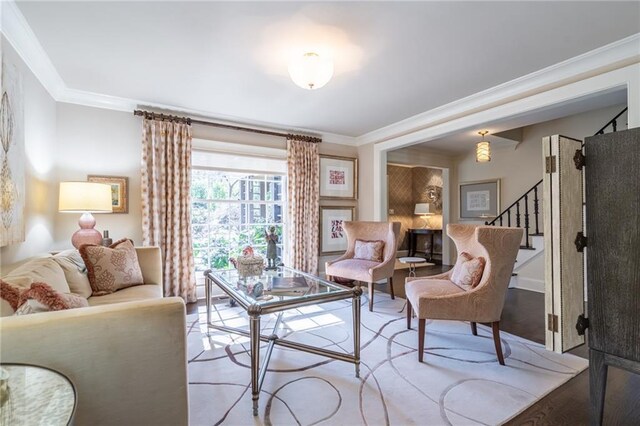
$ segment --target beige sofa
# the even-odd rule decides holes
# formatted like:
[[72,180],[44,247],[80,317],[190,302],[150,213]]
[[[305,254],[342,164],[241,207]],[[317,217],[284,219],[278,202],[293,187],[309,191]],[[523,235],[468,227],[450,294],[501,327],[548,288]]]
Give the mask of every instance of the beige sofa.
[[[0,362],[5,363],[23,363],[45,366],[65,374],[74,384],[77,394],[77,406],[73,423],[80,425],[188,425],[188,410],[185,307],[181,298],[162,298],[162,266],[159,248],[136,248],[145,284],[121,290],[109,295],[87,298],[91,307],[19,316],[5,316],[0,319]],[[7,282],[17,275],[23,275],[33,265],[35,278],[48,274],[58,288],[65,285],[55,278],[61,275],[53,255],[30,260],[13,271],[3,271]],[[70,267],[62,271],[68,279],[75,280]]]

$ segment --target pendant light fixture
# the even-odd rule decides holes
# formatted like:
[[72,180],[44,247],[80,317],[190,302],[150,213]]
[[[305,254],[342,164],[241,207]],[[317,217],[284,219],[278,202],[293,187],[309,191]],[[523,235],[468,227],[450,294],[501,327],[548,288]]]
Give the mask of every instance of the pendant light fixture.
[[489,133],[488,131],[484,130],[484,131],[477,132],[482,136],[482,140],[476,144],[476,162],[489,162],[491,159],[490,142],[484,140],[485,135]]
[[288,68],[289,74],[294,83],[300,87],[309,90],[319,89],[328,83],[332,77],[333,73],[333,62],[329,58],[321,56],[314,52],[307,52],[300,56],[293,59],[290,63]]

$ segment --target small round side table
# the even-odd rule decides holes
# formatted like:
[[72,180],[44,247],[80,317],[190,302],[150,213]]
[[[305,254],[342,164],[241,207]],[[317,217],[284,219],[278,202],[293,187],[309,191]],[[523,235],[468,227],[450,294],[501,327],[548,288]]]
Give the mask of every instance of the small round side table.
[[45,367],[21,364],[0,364],[0,425],[34,425],[38,424],[57,425],[68,425],[72,423],[76,405],[76,390],[72,383],[67,377],[60,373]]
[[407,264],[409,265],[409,276],[412,277],[416,277],[415,269],[416,269],[415,265],[417,264],[426,263],[426,259],[419,257],[402,257],[398,259],[400,263]]

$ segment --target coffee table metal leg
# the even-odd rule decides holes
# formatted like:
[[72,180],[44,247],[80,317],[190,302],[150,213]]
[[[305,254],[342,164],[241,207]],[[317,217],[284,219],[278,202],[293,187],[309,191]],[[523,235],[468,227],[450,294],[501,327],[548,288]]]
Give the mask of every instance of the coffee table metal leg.
[[252,391],[253,413],[254,417],[258,415],[258,404],[260,389],[259,379],[260,357],[259,351],[260,349],[260,315],[252,315],[250,318],[250,333],[251,355],[251,375]]
[[357,295],[352,299],[353,321],[354,347],[354,353],[355,375],[356,379],[360,377],[360,318],[361,314],[360,297],[361,296]]

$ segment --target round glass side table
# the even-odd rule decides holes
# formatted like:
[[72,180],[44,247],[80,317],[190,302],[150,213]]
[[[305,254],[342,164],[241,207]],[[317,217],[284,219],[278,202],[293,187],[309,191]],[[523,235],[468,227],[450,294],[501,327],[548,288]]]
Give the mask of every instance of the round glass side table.
[[49,368],[31,365],[6,363],[0,365],[0,426],[43,425],[71,425],[76,406],[76,390],[72,383],[66,376]]

